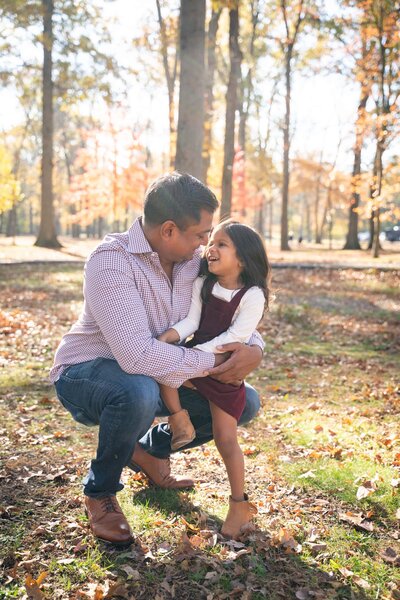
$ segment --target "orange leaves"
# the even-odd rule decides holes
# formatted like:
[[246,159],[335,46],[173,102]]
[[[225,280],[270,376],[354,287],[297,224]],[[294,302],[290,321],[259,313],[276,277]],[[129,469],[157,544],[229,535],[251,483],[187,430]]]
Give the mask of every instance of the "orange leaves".
[[37,579],[35,579],[28,573],[25,579],[25,587],[29,598],[33,600],[41,600],[45,598],[43,593],[40,588],[41,585],[49,572],[45,571],[41,572]]
[[97,217],[109,217],[115,220],[127,218],[127,209],[141,210],[143,195],[148,183],[149,174],[145,162],[145,152],[139,140],[138,134],[132,133],[131,128],[126,126],[120,114],[109,115],[108,121],[101,130],[93,130],[85,134],[85,147],[78,150],[76,160],[73,167],[75,172],[68,191],[65,195],[65,201],[71,205],[71,213],[66,219],[70,223],[78,223],[83,226],[91,224]]
[[17,310],[7,312],[0,309],[0,332],[4,335],[15,335],[22,334],[22,331],[27,329],[32,323],[31,321],[27,321],[26,316],[21,313]]

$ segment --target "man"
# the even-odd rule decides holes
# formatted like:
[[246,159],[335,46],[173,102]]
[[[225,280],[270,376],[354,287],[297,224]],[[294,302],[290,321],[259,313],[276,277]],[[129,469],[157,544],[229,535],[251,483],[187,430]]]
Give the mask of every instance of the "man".
[[[192,283],[198,274],[200,259],[200,245],[206,244],[218,203],[213,193],[198,180],[187,174],[172,173],[156,179],[146,192],[143,217],[138,218],[127,232],[108,235],[90,256],[85,266],[84,305],[80,317],[60,343],[50,375],[59,399],[75,420],[86,425],[99,425],[97,453],[84,484],[85,503],[92,531],[99,538],[117,545],[127,545],[133,541],[132,533],[114,494],[123,487],[119,479],[124,466],[143,471],[152,482],[164,488],[183,488],[195,485],[191,479],[177,479],[170,474],[170,434],[166,423],[149,429],[155,416],[169,414],[159,395],[158,382],[179,388],[182,406],[187,409],[196,430],[196,438],[187,448],[212,440],[212,425],[208,402],[194,390],[181,385],[188,379],[210,374],[225,382],[239,382],[260,363],[264,343],[256,332],[248,345],[230,344],[225,349],[232,354],[212,354],[159,342],[155,337],[187,315],[191,299]],[[258,411],[259,401],[254,389],[247,385],[247,404],[240,423],[248,422]]]

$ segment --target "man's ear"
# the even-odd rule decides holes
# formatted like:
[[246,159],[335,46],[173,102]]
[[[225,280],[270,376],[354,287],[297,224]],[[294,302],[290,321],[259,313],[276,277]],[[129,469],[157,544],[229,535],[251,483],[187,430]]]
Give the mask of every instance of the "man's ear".
[[178,228],[175,222],[171,220],[168,220],[161,224],[160,230],[160,234],[163,239],[171,239]]

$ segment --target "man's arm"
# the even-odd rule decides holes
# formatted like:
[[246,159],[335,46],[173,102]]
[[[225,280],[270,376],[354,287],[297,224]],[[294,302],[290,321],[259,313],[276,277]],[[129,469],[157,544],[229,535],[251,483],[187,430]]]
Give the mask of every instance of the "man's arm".
[[106,262],[103,257],[96,255],[91,258],[87,264],[85,280],[85,295],[90,310],[95,321],[94,325],[99,327],[114,357],[125,372],[150,376],[159,382],[174,387],[178,387],[189,378],[202,376],[204,372],[215,365],[215,358],[213,354],[193,349],[188,349],[160,342],[154,338],[149,326],[147,314],[134,280],[122,256],[116,269],[105,267]]

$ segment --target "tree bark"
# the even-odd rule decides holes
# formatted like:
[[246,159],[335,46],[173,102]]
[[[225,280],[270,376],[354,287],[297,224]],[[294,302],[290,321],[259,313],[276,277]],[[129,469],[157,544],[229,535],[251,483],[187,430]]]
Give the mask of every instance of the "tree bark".
[[320,196],[321,188],[322,166],[322,151],[321,153],[320,166],[320,170],[318,176],[316,186],[315,198],[314,207],[315,232],[315,244],[322,244],[320,225],[319,227],[319,216]]
[[[374,163],[374,177],[372,187],[372,198],[380,197],[382,189],[383,161],[382,161],[384,149],[383,145],[378,138]],[[371,236],[372,250],[372,255],[374,258],[378,258],[381,247],[379,238],[380,234],[380,209],[379,205],[373,210],[373,236]]]
[[168,53],[167,38],[165,28],[165,23],[162,17],[161,8],[159,0],[156,0],[157,12],[160,29],[162,55],[164,71],[166,79],[168,95],[169,113],[169,155],[170,167],[173,168],[175,161],[176,137],[175,110],[175,84],[179,51],[178,46],[176,49],[173,66],[171,70],[168,59]]
[[204,127],[203,152],[202,158],[203,160],[203,170],[202,179],[204,183],[207,183],[208,174],[208,170],[210,166],[210,155],[212,143],[212,124],[213,114],[214,92],[214,79],[216,64],[216,39],[221,12],[221,8],[217,10],[213,10],[209,24],[207,38],[207,61],[205,91],[205,104]]
[[177,145],[175,167],[179,172],[187,172],[200,179],[203,173],[202,156],[204,116],[204,93],[205,71],[204,59],[205,53],[205,23],[206,5],[205,0],[181,0],[180,25],[180,54],[181,60],[178,125],[177,132]]
[[283,134],[284,139],[283,150],[283,178],[282,201],[281,226],[281,250],[290,250],[289,244],[288,227],[288,212],[289,190],[289,181],[290,177],[289,168],[290,144],[290,127],[291,105],[291,63],[293,48],[293,44],[289,44],[286,52],[285,61],[285,78],[286,84],[285,107],[285,116]]
[[[241,94],[241,99],[239,109],[240,116],[238,136],[239,146],[246,155],[247,120],[249,113],[251,100],[253,92],[253,66],[249,66],[246,78],[242,77]],[[257,36],[257,26],[259,22],[260,11],[259,0],[253,0],[250,2],[251,16],[251,33],[248,53],[250,58],[251,65],[253,64],[255,53],[255,43]]]
[[18,231],[17,210],[16,203],[14,200],[12,208],[8,211],[7,216],[6,238],[7,237],[14,237],[17,235]]
[[356,138],[354,150],[354,157],[352,178],[354,191],[353,190],[351,204],[349,210],[349,215],[348,228],[346,242],[343,249],[362,250],[358,238],[358,214],[356,210],[360,203],[360,195],[358,191],[359,182],[361,174],[361,157],[364,132],[364,127],[363,123],[365,116],[365,110],[369,95],[369,93],[363,90],[357,112],[356,131]]
[[222,179],[221,203],[220,217],[230,217],[231,212],[232,190],[232,176],[234,156],[235,134],[235,120],[237,104],[237,91],[240,74],[240,67],[242,55],[239,46],[239,13],[238,8],[229,11],[229,43],[230,65],[230,71],[227,91],[225,125],[224,154],[224,159]]
[[42,122],[42,161],[41,184],[41,215],[39,233],[35,245],[43,247],[60,248],[61,246],[57,238],[54,215],[53,192],[52,176],[53,170],[53,92],[52,69],[52,53],[53,39],[52,22],[54,9],[53,0],[42,0],[43,20],[43,97],[42,101],[43,105]]

